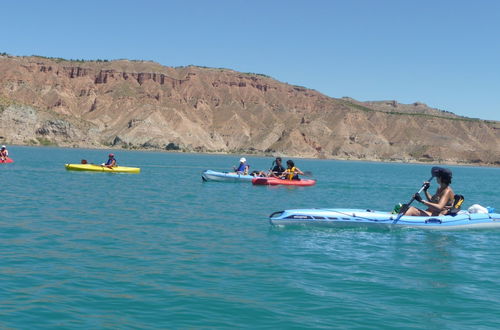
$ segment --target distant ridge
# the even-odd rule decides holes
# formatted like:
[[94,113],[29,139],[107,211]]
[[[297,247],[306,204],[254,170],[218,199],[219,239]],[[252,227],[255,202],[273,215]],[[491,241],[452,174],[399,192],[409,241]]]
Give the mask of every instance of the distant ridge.
[[437,162],[494,165],[500,165],[500,122],[482,120],[458,116],[450,112],[431,108],[422,103],[401,104],[396,101],[378,101],[362,102],[346,97],[340,99],[328,97],[313,90],[280,82],[263,74],[243,73],[232,70],[192,66],[172,68],[148,61],[112,60],[99,60],[93,61],[54,59],[36,56],[16,57],[3,53],[0,58],[0,139],[2,143],[29,145],[51,145],[99,148],[103,147],[206,152],[261,154],[301,157],[410,162]]

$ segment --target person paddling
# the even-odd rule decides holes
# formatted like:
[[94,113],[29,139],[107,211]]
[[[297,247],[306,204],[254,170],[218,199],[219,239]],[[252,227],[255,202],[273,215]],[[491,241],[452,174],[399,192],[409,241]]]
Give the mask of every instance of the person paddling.
[[454,192],[450,186],[452,178],[452,173],[450,170],[442,168],[436,175],[436,179],[439,186],[435,194],[431,196],[428,191],[430,184],[428,181],[424,182],[423,189],[427,200],[422,199],[419,193],[414,194],[414,199],[428,207],[426,211],[412,206],[406,211],[404,215],[415,216],[437,216],[446,214],[453,205],[455,196]]
[[273,160],[272,167],[268,170],[270,171],[254,171],[250,174],[255,177],[272,177],[279,178],[281,174],[285,171],[285,169],[282,165],[282,159],[281,157],[277,157],[274,162]]
[[293,180],[300,180],[298,174],[304,175],[304,171],[303,173],[299,168],[295,167],[294,162],[291,160],[287,160],[287,168],[280,176],[280,178],[284,179]]
[[247,175],[250,167],[246,162],[246,158],[242,157],[241,159],[240,157],[240,165],[239,163],[238,167],[233,167],[234,171],[238,174],[239,174]]
[[101,165],[110,168],[117,166],[117,163],[113,153],[111,153],[107,156],[109,157],[106,163],[105,163]]
[[275,160],[275,165],[270,171],[268,176],[271,177],[280,177],[285,170],[286,170],[282,165],[282,159],[281,157],[277,157]]
[[7,161],[8,155],[9,155],[8,150],[7,150],[5,145],[2,145],[0,151],[0,160],[3,161]]

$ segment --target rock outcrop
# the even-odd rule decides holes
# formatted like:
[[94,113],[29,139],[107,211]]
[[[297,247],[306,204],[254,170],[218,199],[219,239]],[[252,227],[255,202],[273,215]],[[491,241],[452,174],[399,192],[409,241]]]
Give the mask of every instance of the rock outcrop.
[[350,159],[471,163],[500,165],[500,123],[460,117],[449,112],[430,108],[420,102],[404,106],[396,101],[360,102],[349,98],[335,99],[306,88],[282,83],[263,75],[242,73],[227,69],[204,68],[191,66],[178,68],[167,67],[151,62],[121,60],[108,62],[96,61],[83,62],[35,57],[0,56],[0,142],[20,144],[54,144],[60,146],[142,148],[181,151],[266,153],[292,156]]

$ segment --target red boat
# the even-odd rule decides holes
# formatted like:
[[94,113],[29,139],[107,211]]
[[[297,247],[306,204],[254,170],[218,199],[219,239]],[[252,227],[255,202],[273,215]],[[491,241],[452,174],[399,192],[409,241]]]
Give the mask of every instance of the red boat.
[[317,180],[307,179],[293,180],[276,178],[274,177],[259,177],[252,179],[252,184],[257,185],[282,185],[303,186],[310,186],[315,185],[316,181]]
[[7,157],[6,160],[0,160],[0,163],[12,163],[14,162],[11,158]]

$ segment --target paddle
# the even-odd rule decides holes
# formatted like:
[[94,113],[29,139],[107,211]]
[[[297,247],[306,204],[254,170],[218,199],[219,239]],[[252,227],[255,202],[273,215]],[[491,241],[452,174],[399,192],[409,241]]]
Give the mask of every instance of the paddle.
[[276,160],[273,160],[273,161],[270,168],[270,172],[273,172],[273,169],[276,163]]
[[[415,194],[414,194],[409,202],[403,207],[401,209],[398,215],[394,221],[393,220],[393,224],[397,223],[399,220],[406,212],[409,208],[411,204],[415,199]],[[446,171],[446,170],[440,167],[432,167],[431,172],[431,177],[427,181],[429,182],[442,171]],[[423,184],[419,191],[416,193],[419,194],[423,191],[424,187],[425,189],[425,184]]]
[[114,171],[114,166],[110,166],[103,164],[101,164],[101,166],[103,169],[106,168],[112,171]]
[[[276,174],[280,172],[273,171],[274,166],[276,163],[275,159],[272,163],[271,167],[268,173],[269,173],[268,176],[272,175],[270,174]],[[313,176],[313,173],[310,171],[303,171],[303,174],[300,175],[309,176]]]
[[273,170],[275,166],[276,162],[276,160],[273,160],[270,168],[267,174],[264,174],[268,177],[270,177],[274,174],[276,174],[279,172],[273,171]]
[[[92,163],[90,165],[100,166],[104,168],[105,167],[111,170],[115,170],[113,169],[115,168],[107,166],[104,164],[100,164],[100,165]],[[81,162],[81,164],[85,165],[89,163],[88,162],[86,159],[82,159]]]
[[[314,174],[310,171],[303,171],[303,174],[300,174],[296,173],[296,174],[304,176],[312,177],[313,175]],[[283,176],[283,174],[286,176],[282,177],[279,177],[282,179],[286,179],[287,175],[287,173],[286,175],[284,171],[282,174]]]

